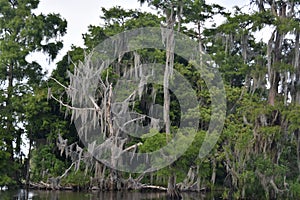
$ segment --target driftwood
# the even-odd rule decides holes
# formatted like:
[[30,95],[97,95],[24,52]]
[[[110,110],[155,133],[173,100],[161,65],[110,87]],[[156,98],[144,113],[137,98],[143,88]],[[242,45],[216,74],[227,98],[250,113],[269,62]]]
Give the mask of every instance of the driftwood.
[[[63,186],[59,185],[55,187],[51,182],[51,184],[41,181],[37,183],[31,182],[29,183],[29,187],[30,189],[41,190],[72,190],[75,188],[71,186]],[[127,188],[123,188],[129,190],[143,190],[160,191],[167,191],[167,188],[160,186],[150,185],[146,184],[142,184],[138,182],[134,183],[130,181],[129,180],[127,181],[131,183],[129,184],[128,182]],[[98,186],[92,186],[89,188],[86,189],[93,190],[105,190],[109,189],[107,187],[101,188]]]
[[37,183],[31,182],[29,183],[29,187],[30,189],[39,190],[72,190],[73,188],[69,186],[63,186],[62,188],[62,186],[54,188],[51,184],[46,183],[42,181],[41,181]]
[[[141,183],[141,181],[144,176],[144,174],[141,174],[140,176],[134,179],[130,176],[128,179],[124,179],[120,178],[117,180],[119,182],[120,188],[115,188],[115,189],[134,190],[144,190],[159,191],[163,191],[163,192],[167,191],[167,188],[161,186],[151,185]],[[106,177],[106,179],[102,178],[104,177],[98,178],[92,178],[91,176],[89,190],[99,190],[104,191],[111,190],[110,185],[110,177]]]
[[[127,179],[120,180],[120,183],[122,183],[122,187],[121,189],[129,190],[150,191],[154,191],[167,192],[167,188],[166,187],[154,185],[144,184],[140,182],[140,177],[135,179],[134,179],[130,177]],[[50,183],[46,183],[42,181],[41,181],[37,183],[31,182],[29,183],[29,187],[30,189],[41,190],[75,190],[73,189],[77,187],[75,186],[62,186],[59,184],[60,178],[59,180],[60,176],[56,178],[49,178],[48,181]],[[89,187],[83,189],[90,190],[108,191],[109,189],[109,179],[105,179],[101,178],[97,179],[95,178],[91,178]],[[208,189],[206,188],[197,189],[196,184],[194,184],[189,187],[182,187],[181,183],[180,183],[175,186],[182,192],[196,192],[205,191]]]
[[142,184],[141,188],[139,189],[142,190],[154,190],[163,191],[167,191],[167,188],[161,186],[157,186],[151,185]]

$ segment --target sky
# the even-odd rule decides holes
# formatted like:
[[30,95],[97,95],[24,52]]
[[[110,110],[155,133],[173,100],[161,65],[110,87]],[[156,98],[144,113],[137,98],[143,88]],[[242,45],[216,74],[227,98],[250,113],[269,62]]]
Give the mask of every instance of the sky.
[[[100,18],[101,12],[101,8],[104,7],[107,9],[116,6],[120,6],[126,9],[135,9],[135,8],[150,12],[153,10],[145,4],[142,7],[137,0],[41,0],[37,10],[33,11],[37,14],[43,13],[44,14],[55,13],[59,13],[61,17],[67,20],[68,24],[67,30],[67,34],[63,38],[64,48],[62,49],[54,62],[50,62],[48,57],[41,53],[34,53],[26,58],[30,61],[36,61],[43,66],[43,69],[48,71],[48,76],[55,67],[55,63],[62,59],[62,58],[70,48],[72,44],[83,47],[83,43],[82,34],[87,33],[89,25],[101,25],[101,21],[103,23]],[[249,1],[219,0],[207,0],[206,3],[216,3],[229,9],[236,5],[242,6]]]
[[34,53],[26,58],[30,61],[36,61],[43,66],[43,69],[48,71],[48,75],[56,67],[55,63],[62,59],[62,58],[71,47],[72,44],[83,47],[84,43],[82,38],[82,34],[87,33],[89,25],[101,25],[101,21],[103,23],[100,18],[101,14],[101,8],[104,7],[107,9],[116,6],[120,6],[126,9],[140,9],[144,11],[151,11],[151,9],[145,5],[141,6],[137,0],[40,0],[40,3],[38,7],[34,12],[36,14],[44,13],[42,14],[56,13],[60,14],[62,18],[66,19],[68,23],[66,35],[63,37],[63,41],[64,47],[59,53],[57,57],[53,62],[49,62],[49,58],[45,55],[41,53]]

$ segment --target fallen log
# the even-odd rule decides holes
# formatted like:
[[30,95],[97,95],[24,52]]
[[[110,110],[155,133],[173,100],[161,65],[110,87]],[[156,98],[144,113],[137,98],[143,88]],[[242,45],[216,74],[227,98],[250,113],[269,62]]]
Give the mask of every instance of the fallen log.
[[145,190],[143,189],[150,190],[167,191],[167,188],[161,186],[157,186],[153,185],[142,184],[140,188],[140,190]]
[[38,183],[29,182],[29,188],[35,190],[73,190],[73,187],[69,186],[62,186],[64,187],[60,186],[55,188],[50,184],[46,183],[42,181],[41,181]]

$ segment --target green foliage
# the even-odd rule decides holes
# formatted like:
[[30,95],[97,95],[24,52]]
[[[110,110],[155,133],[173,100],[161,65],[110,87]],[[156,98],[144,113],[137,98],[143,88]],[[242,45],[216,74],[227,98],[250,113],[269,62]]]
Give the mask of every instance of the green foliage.
[[150,133],[146,134],[143,137],[146,139],[143,139],[143,145],[140,146],[139,149],[141,153],[152,152],[153,152],[160,149],[161,148],[166,145],[166,136],[164,133],[160,133],[156,130],[152,129],[151,128]]
[[120,7],[114,7],[108,10],[102,7],[103,16],[101,17],[105,22],[104,27],[96,26],[89,26],[88,33],[82,35],[86,45],[90,50],[94,48],[107,38],[115,35],[125,30],[128,30],[136,28],[149,27],[155,27],[159,26],[161,19],[157,16],[150,13],[145,13],[138,10],[126,10]]
[[76,172],[75,171],[71,171],[66,178],[62,180],[62,184],[67,185],[71,185],[82,187],[86,186],[89,182],[90,178],[84,173],[85,172],[80,170]]
[[[58,52],[63,46],[60,37],[66,33],[67,22],[57,14],[39,15],[33,14],[31,11],[37,8],[39,1],[35,0],[17,1],[12,1],[0,0],[0,11],[1,15],[0,22],[0,73],[1,71],[0,80],[1,85],[0,89],[1,99],[0,105],[1,109],[0,122],[2,128],[0,129],[1,141],[1,154],[3,150],[8,154],[9,158],[5,160],[8,173],[4,174],[0,174],[3,177],[7,175],[17,183],[20,183],[21,178],[20,169],[17,169],[25,163],[20,156],[22,155],[21,148],[22,143],[21,138],[27,134],[28,138],[32,139],[34,134],[37,132],[37,127],[32,116],[37,114],[38,110],[44,105],[36,106],[32,103],[39,100],[39,94],[36,95],[37,99],[33,101],[35,94],[35,89],[40,86],[45,74],[40,65],[36,62],[28,62],[27,56],[35,52],[42,52],[49,56],[52,61],[57,56]],[[30,106],[26,109],[24,102],[32,101],[26,105]],[[41,109],[47,113],[47,109]],[[20,124],[25,125],[24,129]]]
[[[41,15],[32,14],[32,10],[38,7],[39,0],[11,1],[0,0],[0,86],[0,186],[16,183],[22,162],[20,157],[21,136],[25,136],[32,142],[34,150],[30,159],[32,180],[37,181],[61,175],[70,165],[70,161],[57,151],[56,142],[58,133],[68,139],[68,144],[79,140],[74,125],[70,122],[69,111],[47,96],[48,89],[63,102],[68,102],[65,92],[55,80],[68,87],[68,71],[73,72],[76,64],[84,59],[85,55],[107,38],[127,30],[144,27],[159,27],[165,21],[172,11],[176,22],[174,26],[198,41],[215,62],[222,76],[226,88],[227,112],[225,126],[217,143],[205,158],[199,159],[199,150],[204,140],[211,118],[219,117],[211,113],[211,95],[220,95],[217,91],[210,95],[203,76],[213,79],[217,76],[213,72],[201,73],[193,66],[194,60],[185,60],[176,55],[174,59],[174,69],[186,78],[196,94],[199,106],[187,113],[180,113],[180,106],[176,96],[171,92],[171,107],[170,111],[171,129],[177,131],[178,143],[170,147],[166,153],[178,153],[191,142],[186,151],[171,166],[152,173],[155,184],[167,186],[168,176],[175,172],[178,182],[184,182],[190,168],[199,169],[193,181],[200,180],[199,185],[210,188],[225,187],[222,197],[226,199],[257,198],[259,196],[271,198],[287,196],[300,199],[299,170],[300,157],[299,150],[300,145],[299,68],[296,57],[298,48],[296,39],[299,34],[299,3],[287,1],[294,6],[292,15],[283,15],[291,6],[286,6],[284,2],[252,1],[258,8],[246,13],[241,8],[235,7],[234,13],[226,13],[222,7],[216,4],[210,5],[201,0],[166,1],[154,0],[140,0],[141,3],[147,3],[157,9],[158,14],[145,13],[138,10],[127,10],[117,6],[110,9],[102,8],[104,26],[89,26],[88,33],[82,34],[86,48],[73,47],[58,64],[52,75],[53,79],[43,83],[44,73],[36,62],[28,63],[25,58],[32,52],[39,51],[47,53],[51,59],[55,58],[62,47],[62,42],[59,37],[65,35],[67,22],[57,14]],[[137,51],[124,54],[121,61],[116,61],[101,75],[114,85],[128,66],[134,66],[134,53],[138,53],[143,63],[166,63],[166,51],[159,49],[140,49]],[[176,135],[165,135],[163,127],[160,131],[152,129],[140,138],[129,138],[124,148],[143,142],[137,149],[139,153],[148,153],[156,151],[167,145],[168,141]],[[164,99],[162,86],[158,84],[147,84],[148,91],[131,106],[133,110],[140,113],[147,113],[149,104],[154,102],[162,107]],[[78,173],[72,170],[62,183],[68,185],[86,186],[90,179],[85,175],[83,163]],[[269,26],[274,28],[274,37],[269,38],[269,44],[255,39],[255,32]],[[197,118],[198,131],[180,130],[180,119]],[[203,25],[216,14],[222,14],[227,20],[218,27],[214,24],[209,30]],[[272,106],[268,101],[271,90],[269,84],[275,87],[276,102]],[[153,42],[141,37],[136,40],[136,45]],[[179,83],[177,90],[183,91],[179,95],[184,98],[189,95]],[[275,195],[270,180],[283,192]],[[157,91],[156,99],[152,99],[149,95],[153,90]],[[277,77],[274,81],[270,81],[270,71]],[[153,162],[164,162],[163,158],[159,158]],[[123,177],[129,177],[129,174],[123,173]],[[124,96],[128,95],[128,91],[124,91]],[[148,175],[143,181],[149,181]],[[216,180],[212,180],[215,172]]]
[[[1,159],[0,166],[0,187],[6,185],[16,184],[15,183],[15,182],[10,176],[10,174],[7,169],[11,169],[11,166],[8,166],[8,162],[4,162],[7,160],[9,160],[10,154],[4,151],[5,150],[0,149],[0,161]],[[0,142],[1,146],[3,145],[1,141]]]
[[[273,177],[276,184],[280,189],[287,173],[288,180],[295,181],[288,169],[297,169],[296,161],[289,161],[288,154],[296,152],[296,141],[290,139],[299,129],[297,107],[285,107],[281,101],[274,106],[267,104],[268,94],[266,74],[268,73],[267,64],[267,44],[261,41],[257,42],[254,36],[255,31],[260,30],[267,25],[276,25],[281,33],[288,32],[296,28],[295,20],[278,18],[268,9],[262,9],[262,12],[244,13],[237,6],[234,13],[230,14],[224,12],[222,7],[217,5],[209,5],[202,1],[150,1],[139,1],[153,6],[168,16],[173,9],[175,17],[182,17],[182,24],[192,24],[198,30],[188,30],[184,27],[180,27],[183,31],[188,33],[193,38],[199,40],[216,63],[226,85],[227,105],[227,116],[225,126],[217,144],[207,157],[202,159],[197,158],[203,141],[212,116],[210,107],[211,101],[210,95],[218,95],[218,93],[210,94],[202,76],[215,77],[213,73],[201,74],[193,67],[193,61],[185,61],[177,56],[175,58],[174,68],[188,80],[192,88],[196,91],[200,106],[188,115],[199,115],[196,111],[200,110],[200,115],[199,128],[194,140],[187,150],[170,168],[161,169],[153,174],[158,177],[156,184],[167,185],[167,177],[175,170],[179,182],[183,182],[190,167],[200,167],[197,175],[200,179],[202,184],[214,188],[214,184],[227,186],[222,197],[237,199],[247,197],[252,197],[256,194],[268,196],[272,192],[264,190],[261,186],[262,178],[258,176],[258,172],[267,178]],[[155,15],[134,10],[125,10],[119,7],[108,9],[102,9],[105,25],[100,27],[91,26],[88,33],[84,35],[85,42],[89,50],[108,37],[129,29],[147,26],[159,26],[164,17],[159,18]],[[140,139],[130,138],[127,147],[139,142],[143,143],[137,148],[140,153],[152,152],[164,147],[168,142],[163,130],[151,130]],[[285,41],[282,61],[275,62],[272,67],[280,73],[293,72],[292,65],[289,59],[295,55],[291,53],[294,46]],[[165,62],[165,51],[153,49],[142,49],[137,52],[145,62]],[[205,29],[203,25],[205,21],[218,13],[226,16],[226,22],[218,27],[214,26],[210,29]],[[147,105],[152,99],[143,98],[135,104],[135,111],[145,114]],[[178,121],[178,102],[173,98],[171,102],[172,109],[170,115],[174,123]],[[122,59],[122,64],[133,65],[133,53],[126,53]],[[189,140],[188,135],[178,132],[179,142],[178,147],[182,147]],[[118,79],[113,68],[122,65],[116,63],[107,71],[110,79]],[[161,92],[156,96],[155,103],[163,106],[163,93]],[[216,168],[216,183],[212,183],[213,164]],[[160,86],[154,85],[149,86],[150,90],[154,88],[159,91]],[[173,129],[178,130],[178,125],[173,123]],[[183,15],[179,16],[181,5],[183,10]],[[171,148],[172,152],[181,148]],[[183,114],[182,118],[191,117]],[[282,96],[277,98],[282,101]],[[186,92],[182,92],[183,97]]]
[[32,178],[35,181],[43,180],[46,181],[50,177],[55,177],[60,176],[66,167],[68,162],[67,163],[59,159],[54,153],[53,149],[54,149],[53,145],[44,145],[46,146],[41,146],[36,149],[32,152],[31,168]]
[[296,199],[300,198],[300,183],[294,182],[296,183],[292,183],[290,186],[290,198]]

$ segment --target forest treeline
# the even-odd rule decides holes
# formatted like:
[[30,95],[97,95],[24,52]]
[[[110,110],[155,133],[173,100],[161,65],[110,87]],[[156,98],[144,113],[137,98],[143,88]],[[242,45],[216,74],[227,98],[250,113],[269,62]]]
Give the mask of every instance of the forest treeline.
[[[89,26],[88,32],[83,34],[84,48],[73,45],[48,77],[37,62],[28,62],[27,56],[35,52],[44,52],[53,61],[63,46],[62,36],[67,32],[67,21],[57,14],[37,15],[32,12],[39,4],[39,0],[0,0],[0,154],[0,186],[8,185],[10,187],[23,185],[58,189],[62,188],[107,190],[138,189],[151,189],[166,190],[170,199],[179,199],[181,191],[221,190],[223,199],[264,198],[300,198],[300,44],[300,0],[251,0],[246,2],[243,8],[236,6],[231,13],[218,4],[210,4],[202,0],[138,0],[142,4],[146,4],[154,9],[152,13],[115,7],[101,10],[101,26]],[[153,152],[165,146],[175,137],[172,133],[179,129],[180,117],[192,117],[179,114],[181,106],[173,93],[164,88],[175,69],[189,82],[199,103],[198,112],[194,112],[198,120],[194,139],[183,155],[169,166],[149,172],[141,173],[122,172],[104,164],[94,157],[92,152],[105,150],[97,148],[97,143],[84,144],[77,133],[88,135],[88,130],[79,131],[75,128],[74,121],[80,114],[82,122],[90,121],[86,109],[77,109],[75,101],[81,98],[80,105],[87,97],[94,105],[93,111],[99,116],[90,120],[100,124],[100,133],[118,145],[122,152],[133,152],[142,153]],[[199,157],[199,149],[205,137],[212,119],[216,117],[212,113],[212,98],[205,80],[190,60],[184,59],[171,51],[172,38],[177,30],[199,44],[198,51],[210,56],[221,75],[225,88],[227,105],[220,103],[219,108],[226,108],[225,123],[217,143],[205,157]],[[99,78],[94,99],[79,91],[71,90],[80,83],[83,91],[89,89],[88,74],[93,74],[93,54],[98,45],[110,37],[123,32],[144,27],[163,27],[173,30],[162,36],[165,49],[140,49],[133,52],[118,52],[117,59],[110,63]],[[143,63],[163,63],[165,67],[162,75],[165,79],[162,85],[153,83],[144,85],[142,89],[122,102],[122,109],[130,109],[139,114],[132,122],[151,126],[145,137],[130,137],[125,141],[122,134],[124,130],[115,128],[114,111],[111,106],[112,92],[119,79],[127,75],[131,71],[134,75],[137,65]],[[165,109],[161,128],[156,130],[155,114],[149,115],[153,110],[152,104],[156,104]],[[184,129],[178,136],[182,143],[188,140]],[[25,156],[22,147],[26,138],[29,154]],[[213,22],[216,16],[225,20],[220,25]],[[181,95],[189,97],[188,91],[182,90]],[[264,38],[255,37],[260,30]],[[207,77],[215,77],[212,71]],[[108,149],[109,153],[114,154],[113,149]]]

